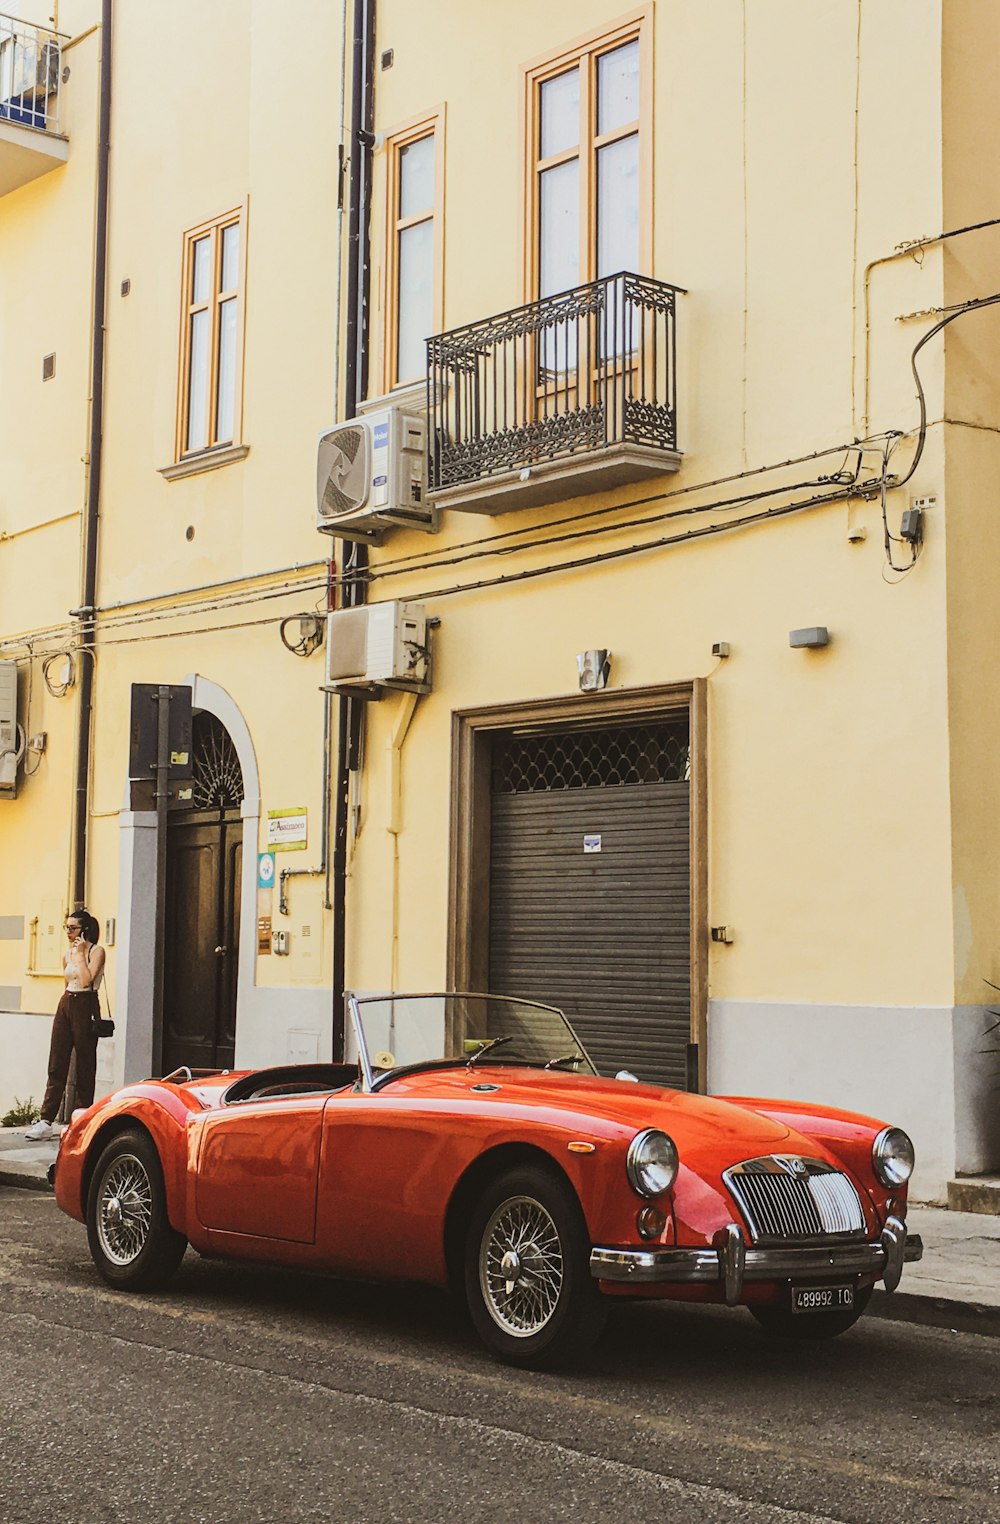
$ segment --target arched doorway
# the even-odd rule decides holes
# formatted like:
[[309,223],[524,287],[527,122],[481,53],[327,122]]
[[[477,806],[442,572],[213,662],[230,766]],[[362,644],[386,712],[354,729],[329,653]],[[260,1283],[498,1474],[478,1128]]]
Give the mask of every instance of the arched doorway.
[[162,1073],[185,1063],[193,1068],[232,1068],[235,1057],[243,831],[240,807],[244,791],[242,769],[231,737],[219,717],[206,711],[197,711],[192,722],[192,756],[194,771],[194,808],[172,811],[168,821]]

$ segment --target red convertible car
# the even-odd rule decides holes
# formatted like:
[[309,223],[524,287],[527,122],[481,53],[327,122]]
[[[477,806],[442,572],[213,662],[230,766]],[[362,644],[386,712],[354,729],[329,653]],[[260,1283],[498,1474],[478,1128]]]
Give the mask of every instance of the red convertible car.
[[61,1142],[53,1180],[59,1207],[87,1225],[91,1253],[102,1276],[115,1287],[145,1289],[161,1283],[177,1268],[188,1244],[202,1254],[263,1261],[357,1278],[409,1280],[463,1289],[478,1333],[494,1355],[517,1366],[552,1366],[582,1355],[598,1336],[611,1299],[661,1298],[744,1306],[769,1333],[812,1339],[840,1334],[862,1316],[877,1281],[894,1290],[906,1261],[920,1258],[921,1243],[905,1229],[906,1194],[914,1153],[906,1133],[865,1117],[789,1101],[709,1098],[636,1082],[631,1074],[601,1079],[561,1011],[540,1004],[491,995],[439,994],[347,999],[358,1061],[196,1075],[187,1070],[130,1086],[75,1115]]

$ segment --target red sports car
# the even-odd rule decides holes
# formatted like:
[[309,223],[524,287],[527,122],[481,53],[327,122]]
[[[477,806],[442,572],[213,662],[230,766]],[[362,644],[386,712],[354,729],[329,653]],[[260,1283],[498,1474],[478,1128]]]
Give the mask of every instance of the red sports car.
[[862,1315],[877,1281],[894,1290],[905,1262],[921,1257],[920,1239],[905,1232],[906,1193],[914,1152],[905,1132],[866,1117],[797,1102],[705,1097],[638,1083],[631,1074],[601,1079],[561,1011],[536,1003],[490,995],[436,994],[347,999],[357,1060],[195,1076],[188,1070],[129,1086],[75,1116],[62,1138],[53,1180],[59,1207],[87,1225],[91,1252],[101,1274],[115,1287],[147,1290],[176,1270],[188,1244],[199,1252],[372,1279],[412,1280],[464,1290],[474,1324],[493,1355],[518,1366],[553,1366],[583,1354],[598,1336],[611,1299],[662,1298],[745,1306],[768,1332],[818,1339],[842,1333]]

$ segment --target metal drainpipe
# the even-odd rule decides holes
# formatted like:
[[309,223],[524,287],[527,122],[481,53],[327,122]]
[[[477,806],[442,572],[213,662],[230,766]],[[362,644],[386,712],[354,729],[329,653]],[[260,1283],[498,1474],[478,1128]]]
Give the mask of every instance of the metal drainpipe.
[[94,649],[96,582],[102,456],[108,207],[112,70],[112,0],[102,0],[97,199],[96,203],[89,466],[85,535],[83,593],[81,609],[73,611],[80,620],[81,663],[74,812],[72,880],[74,901],[79,904],[86,903],[89,783],[95,654]]
[[[353,16],[347,300],[344,417],[355,417],[359,403],[367,393],[369,341],[371,160],[374,119],[375,0],[355,0]],[[350,772],[359,759],[362,707],[357,700],[339,698],[337,760],[334,790],[332,1029],[333,1058],[343,1058],[345,1038],[346,916],[346,881]],[[352,606],[366,601],[367,546],[341,541],[340,564],[343,572],[350,566],[353,576],[344,585],[344,601]]]

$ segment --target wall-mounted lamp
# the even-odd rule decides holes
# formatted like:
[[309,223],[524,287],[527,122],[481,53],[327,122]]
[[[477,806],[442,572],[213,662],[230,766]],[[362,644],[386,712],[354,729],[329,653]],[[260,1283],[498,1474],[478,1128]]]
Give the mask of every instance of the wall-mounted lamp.
[[611,652],[607,649],[591,649],[577,654],[579,685],[581,692],[592,692],[604,689],[609,679],[611,662]]
[[831,642],[828,627],[816,626],[796,629],[789,632],[789,645],[793,648],[802,648],[813,649],[827,646]]

